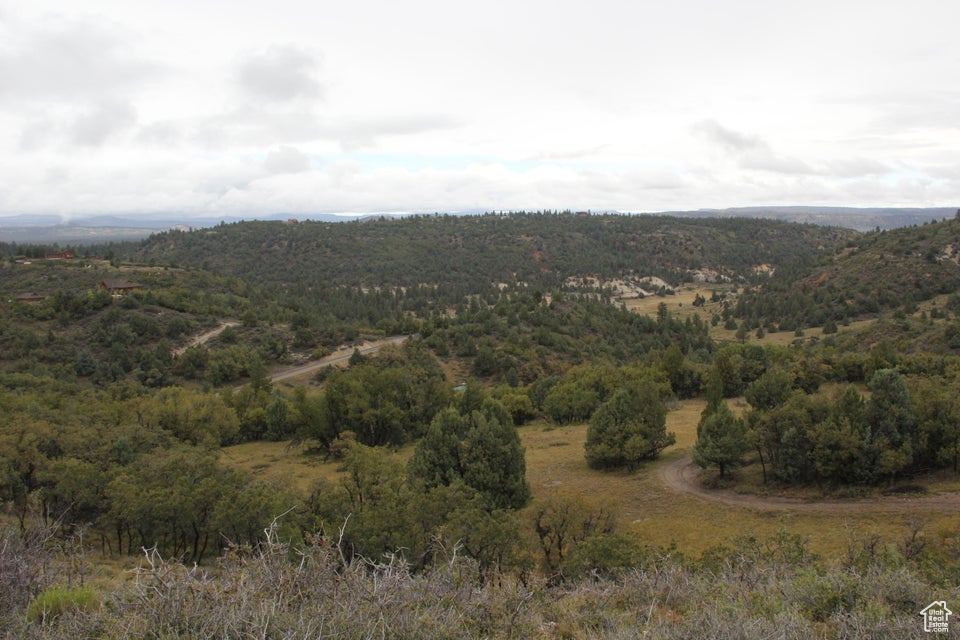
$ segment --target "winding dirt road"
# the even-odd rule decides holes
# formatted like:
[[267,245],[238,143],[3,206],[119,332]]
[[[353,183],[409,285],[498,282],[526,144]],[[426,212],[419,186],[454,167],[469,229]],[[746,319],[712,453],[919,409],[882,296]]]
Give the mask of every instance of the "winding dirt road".
[[730,490],[704,488],[700,481],[701,470],[693,463],[689,454],[659,467],[658,473],[665,486],[670,490],[695,496],[701,499],[733,506],[765,511],[794,511],[828,513],[835,514],[877,512],[908,513],[927,511],[960,511],[960,492],[920,497],[891,496],[887,497],[843,500],[828,499],[813,501],[782,497],[775,497],[739,494]]

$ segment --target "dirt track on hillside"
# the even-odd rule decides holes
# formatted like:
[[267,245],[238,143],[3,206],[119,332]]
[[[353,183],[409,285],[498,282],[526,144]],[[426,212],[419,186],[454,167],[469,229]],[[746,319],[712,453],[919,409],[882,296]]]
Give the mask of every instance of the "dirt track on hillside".
[[670,490],[695,496],[701,499],[733,506],[763,511],[796,511],[835,514],[879,512],[905,513],[935,511],[946,512],[960,510],[960,492],[932,496],[912,497],[895,496],[844,500],[828,499],[813,501],[790,498],[739,494],[730,490],[704,488],[700,481],[701,470],[693,462],[688,454],[659,468],[658,473],[665,486]]
[[171,350],[174,356],[182,355],[187,349],[204,344],[221,333],[226,327],[238,326],[240,322],[232,321],[228,321],[220,323],[216,328],[203,333],[190,339],[188,343],[181,347]]
[[382,347],[389,344],[401,344],[408,339],[408,336],[396,336],[380,340],[365,342],[357,346],[343,347],[332,354],[311,363],[294,367],[273,373],[269,377],[272,382],[277,382],[291,378],[302,376],[313,372],[319,369],[348,361],[352,356],[355,348],[362,355],[367,355],[375,353]]

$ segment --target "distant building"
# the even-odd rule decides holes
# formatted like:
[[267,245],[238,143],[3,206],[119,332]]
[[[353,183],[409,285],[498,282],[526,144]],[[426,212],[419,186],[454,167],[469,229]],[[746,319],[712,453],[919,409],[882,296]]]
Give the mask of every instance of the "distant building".
[[142,288],[142,284],[122,279],[104,279],[100,284],[100,289],[109,291],[111,295],[118,296],[130,291]]
[[37,302],[45,300],[48,296],[34,292],[25,292],[15,296],[15,300],[22,302]]
[[71,250],[66,250],[64,251],[47,253],[45,256],[45,260],[71,260],[76,258],[75,252]]

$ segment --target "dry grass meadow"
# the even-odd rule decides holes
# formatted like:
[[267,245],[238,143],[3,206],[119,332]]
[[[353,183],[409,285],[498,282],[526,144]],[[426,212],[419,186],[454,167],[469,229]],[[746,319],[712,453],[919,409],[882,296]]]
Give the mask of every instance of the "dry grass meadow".
[[[876,536],[890,544],[898,544],[907,534],[912,520],[922,519],[925,531],[935,539],[941,535],[954,535],[960,525],[960,514],[909,513],[885,511],[883,507],[854,514],[813,513],[787,509],[768,510],[726,505],[668,489],[661,480],[658,469],[689,452],[696,438],[696,426],[704,405],[702,401],[688,401],[667,415],[668,429],[677,434],[677,443],[665,451],[660,459],[634,473],[593,471],[586,466],[583,455],[587,426],[555,427],[532,425],[520,429],[527,454],[527,474],[536,498],[551,492],[582,497],[585,501],[612,504],[617,508],[622,526],[638,535],[652,546],[675,547],[681,553],[696,556],[714,546],[731,544],[738,535],[753,535],[763,540],[781,529],[802,535],[816,554],[830,558],[843,554],[851,542]],[[760,474],[758,466],[741,469],[737,473]]]
[[[939,536],[953,536],[960,527],[960,514],[885,510],[882,506],[855,513],[818,513],[780,508],[771,510],[728,505],[668,489],[660,478],[659,468],[688,453],[696,438],[696,426],[704,405],[700,400],[685,401],[667,415],[668,429],[676,434],[678,442],[663,453],[660,459],[633,473],[589,470],[583,457],[587,425],[555,426],[540,421],[519,428],[526,454],[527,474],[536,501],[552,495],[576,497],[589,504],[613,506],[623,529],[633,532],[652,547],[675,547],[678,552],[695,557],[713,546],[732,545],[736,537],[751,534],[762,540],[782,530],[803,535],[812,551],[826,558],[841,557],[852,542],[876,537],[894,546],[907,536],[912,521],[921,521],[928,536],[935,542]],[[223,449],[223,460],[271,482],[281,483],[306,491],[317,478],[337,479],[337,465],[283,443],[249,443]],[[736,473],[757,476],[747,487],[761,489],[758,465],[739,469]],[[956,488],[956,480],[941,482],[943,489]],[[395,454],[408,459],[412,449],[408,447]]]
[[[722,293],[731,291],[732,287],[728,285],[687,285],[676,290],[675,295],[665,296],[651,296],[639,299],[624,300],[628,309],[643,315],[656,316],[660,304],[665,303],[669,312],[675,317],[684,318],[698,314],[701,320],[709,325],[712,315],[721,312],[721,302],[709,303],[713,291]],[[767,333],[759,340],[752,331],[747,338],[749,342],[764,345],[788,346],[799,340],[810,340],[822,338],[823,333],[821,328],[809,328],[804,330],[804,335],[799,338],[791,331]],[[736,330],[723,329],[723,324],[710,328],[711,337],[718,342],[732,342],[736,340]],[[855,329],[868,326],[873,320],[864,320],[850,323],[844,330]],[[698,293],[709,301],[701,307],[694,307],[693,303]]]

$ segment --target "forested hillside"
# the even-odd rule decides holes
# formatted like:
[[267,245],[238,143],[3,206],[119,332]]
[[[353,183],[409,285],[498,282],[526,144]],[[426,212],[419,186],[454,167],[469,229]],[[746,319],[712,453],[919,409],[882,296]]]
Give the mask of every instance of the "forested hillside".
[[955,293],[960,287],[960,219],[951,219],[914,227],[871,233],[852,240],[837,254],[816,264],[780,269],[760,288],[744,292],[735,309],[735,315],[744,320],[749,328],[774,325],[786,330],[840,323],[900,308],[911,313],[917,304],[941,294]]
[[759,220],[723,219],[686,219],[656,216],[529,214],[469,216],[424,216],[339,223],[244,222],[189,232],[167,232],[153,236],[130,256],[134,260],[198,266],[260,282],[299,284],[324,287],[332,285],[399,286],[438,285],[475,286],[479,283],[559,284],[570,276],[591,275],[614,278],[630,274],[661,277],[674,285],[693,278],[694,271],[711,270],[734,280],[751,280],[760,264],[775,268],[806,264],[832,252],[857,234],[851,230]]

